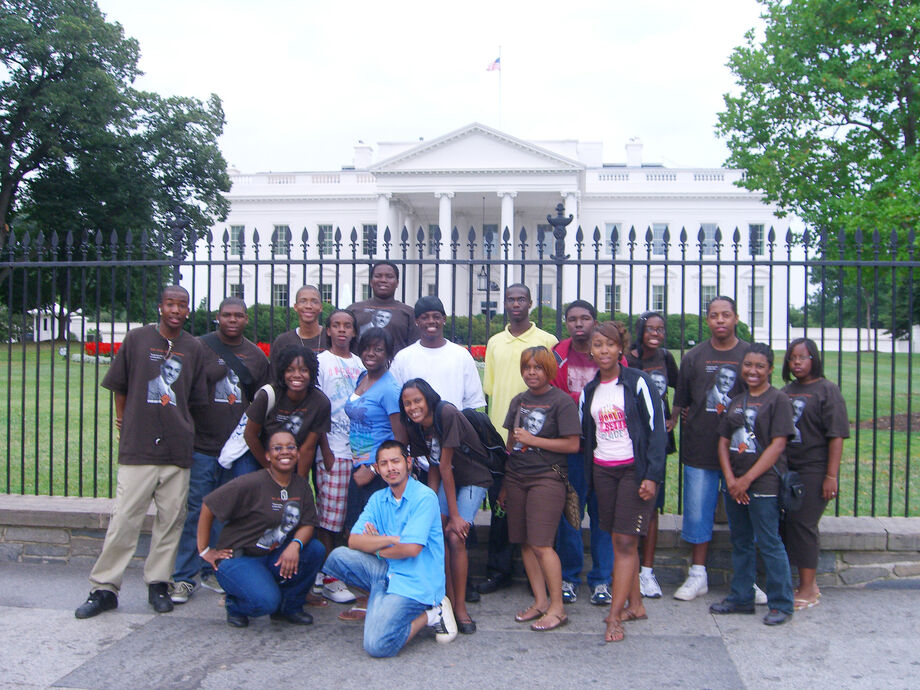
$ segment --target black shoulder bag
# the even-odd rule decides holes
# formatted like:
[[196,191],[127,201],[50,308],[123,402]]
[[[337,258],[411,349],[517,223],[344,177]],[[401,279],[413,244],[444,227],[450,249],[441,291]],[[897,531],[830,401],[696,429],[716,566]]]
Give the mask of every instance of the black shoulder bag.
[[220,338],[216,332],[212,332],[202,337],[202,341],[206,344],[217,354],[221,357],[224,361],[236,374],[240,380],[240,385],[247,397],[248,402],[251,403],[254,396],[252,374],[246,366],[228,347]]

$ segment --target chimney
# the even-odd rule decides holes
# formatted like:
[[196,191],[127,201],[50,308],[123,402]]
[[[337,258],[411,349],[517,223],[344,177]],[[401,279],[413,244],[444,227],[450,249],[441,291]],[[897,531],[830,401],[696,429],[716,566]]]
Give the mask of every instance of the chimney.
[[360,139],[354,147],[354,167],[358,170],[365,170],[371,165],[373,156],[373,150],[370,145],[366,145]]
[[632,137],[625,146],[627,155],[627,167],[642,167],[642,151],[643,145],[641,141],[638,137]]

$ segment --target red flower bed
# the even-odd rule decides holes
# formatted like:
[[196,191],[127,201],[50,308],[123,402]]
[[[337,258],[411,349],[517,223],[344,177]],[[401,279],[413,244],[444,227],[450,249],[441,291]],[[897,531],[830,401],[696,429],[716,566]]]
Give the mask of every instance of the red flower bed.
[[471,346],[468,348],[475,361],[484,361],[486,349],[486,346],[482,345],[477,345],[475,346]]
[[266,357],[270,356],[270,352],[271,346],[269,343],[262,342],[258,342],[257,345],[263,352],[266,356]]
[[86,354],[90,356],[95,356],[97,355],[109,357],[118,352],[122,343],[118,342],[114,343],[102,342],[98,343],[94,342],[86,342],[84,346]]

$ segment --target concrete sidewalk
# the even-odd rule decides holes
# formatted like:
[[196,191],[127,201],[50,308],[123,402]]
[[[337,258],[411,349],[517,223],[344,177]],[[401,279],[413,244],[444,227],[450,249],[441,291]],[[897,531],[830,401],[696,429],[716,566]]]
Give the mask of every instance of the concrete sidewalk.
[[203,589],[171,614],[155,615],[146,603],[146,591],[138,569],[129,569],[118,610],[81,622],[72,613],[88,594],[87,569],[77,566],[0,563],[0,687],[132,688],[195,687],[223,689],[241,687],[377,688],[394,686],[436,688],[475,687],[493,690],[524,686],[534,687],[727,688],[793,687],[824,688],[914,688],[920,686],[920,580],[902,580],[860,590],[826,588],[820,606],[797,614],[790,623],[773,629],[763,625],[758,616],[713,617],[707,607],[726,593],[719,590],[688,604],[674,600],[668,587],[662,600],[646,601],[650,620],[626,624],[627,640],[617,644],[602,643],[604,609],[591,606],[584,586],[577,603],[567,607],[570,625],[552,633],[538,634],[513,621],[513,613],[528,603],[527,587],[518,584],[468,607],[480,630],[446,645],[438,645],[426,629],[394,660],[372,660],[361,650],[362,625],[339,622],[335,617],[345,606],[309,608],[317,623],[306,629],[256,618],[247,630],[232,629],[226,624],[220,596]]

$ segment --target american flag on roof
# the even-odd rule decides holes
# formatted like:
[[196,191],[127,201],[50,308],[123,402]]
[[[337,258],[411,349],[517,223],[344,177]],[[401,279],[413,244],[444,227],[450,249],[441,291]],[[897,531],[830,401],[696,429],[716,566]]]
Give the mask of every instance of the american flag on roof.
[[500,56],[492,62],[487,66],[487,71],[501,71]]

